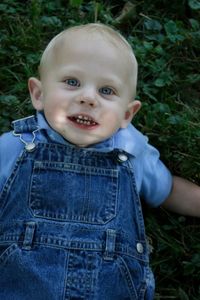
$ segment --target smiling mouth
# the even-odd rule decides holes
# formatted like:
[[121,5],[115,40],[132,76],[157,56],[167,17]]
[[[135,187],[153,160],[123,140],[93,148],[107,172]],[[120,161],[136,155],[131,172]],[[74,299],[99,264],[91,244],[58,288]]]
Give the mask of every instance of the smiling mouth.
[[74,123],[80,126],[83,125],[81,126],[88,127],[93,127],[98,125],[98,123],[92,118],[90,116],[79,114],[80,115],[76,115],[68,117],[69,120]]

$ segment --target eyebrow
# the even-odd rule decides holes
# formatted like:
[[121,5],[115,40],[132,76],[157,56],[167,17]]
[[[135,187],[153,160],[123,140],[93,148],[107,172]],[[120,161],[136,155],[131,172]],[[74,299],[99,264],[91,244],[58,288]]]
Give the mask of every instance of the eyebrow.
[[113,76],[111,77],[102,77],[102,82],[106,82],[106,85],[108,85],[118,88],[122,88],[123,84],[117,77]]
[[[61,75],[63,76],[67,75],[72,76],[84,76],[85,73],[87,73],[87,71],[83,71],[76,66],[72,66],[74,65],[70,66],[69,66],[61,68]],[[103,76],[99,76],[99,81],[104,82],[108,85],[115,86],[119,88],[121,88],[123,84],[122,83],[120,79],[114,75],[111,76],[106,76],[108,77]]]

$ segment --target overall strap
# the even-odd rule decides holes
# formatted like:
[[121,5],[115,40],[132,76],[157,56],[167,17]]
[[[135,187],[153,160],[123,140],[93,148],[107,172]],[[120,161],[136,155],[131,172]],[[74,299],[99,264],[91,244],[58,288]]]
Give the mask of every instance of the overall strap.
[[[29,117],[23,118],[12,122],[14,129],[13,131],[13,135],[18,137],[25,146],[25,149],[29,152],[31,152],[35,150],[36,146],[35,140],[36,138],[36,133],[39,129],[37,122],[36,116],[31,116]],[[31,140],[29,137],[28,140],[26,134],[30,134]],[[26,137],[23,136],[24,133]]]
[[31,116],[24,118],[13,121],[12,123],[14,130],[14,132],[15,134],[28,133],[30,132],[31,133],[36,130],[38,129],[37,120],[36,116],[32,115],[34,116]]

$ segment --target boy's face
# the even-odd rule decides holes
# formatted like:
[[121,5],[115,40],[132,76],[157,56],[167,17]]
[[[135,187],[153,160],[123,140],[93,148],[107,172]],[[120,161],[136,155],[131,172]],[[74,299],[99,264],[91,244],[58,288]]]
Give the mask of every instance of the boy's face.
[[45,67],[45,74],[42,78],[42,82],[34,78],[29,79],[29,87],[32,99],[33,105],[37,110],[43,110],[46,118],[50,126],[67,140],[76,145],[82,147],[86,147],[104,140],[111,136],[120,128],[125,128],[131,120],[133,116],[140,108],[140,101],[131,101],[133,92],[131,87],[130,68],[130,63],[127,59],[127,55],[123,55],[122,51],[118,49],[100,36],[93,37],[88,37],[88,34],[76,32],[67,37],[67,42],[64,42],[60,48],[53,56],[49,65]]

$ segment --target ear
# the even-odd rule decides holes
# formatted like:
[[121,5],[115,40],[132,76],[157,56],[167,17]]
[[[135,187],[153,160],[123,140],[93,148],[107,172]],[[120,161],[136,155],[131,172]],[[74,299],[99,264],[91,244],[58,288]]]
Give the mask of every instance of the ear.
[[126,128],[131,121],[134,116],[139,111],[141,107],[141,102],[137,100],[132,101],[134,102],[129,103],[127,110],[125,113],[124,120],[122,121],[121,128]]
[[42,87],[41,80],[40,82],[37,78],[31,77],[30,79],[29,77],[28,84],[29,92],[30,94],[33,107],[38,111],[41,111],[43,109],[42,92]]

